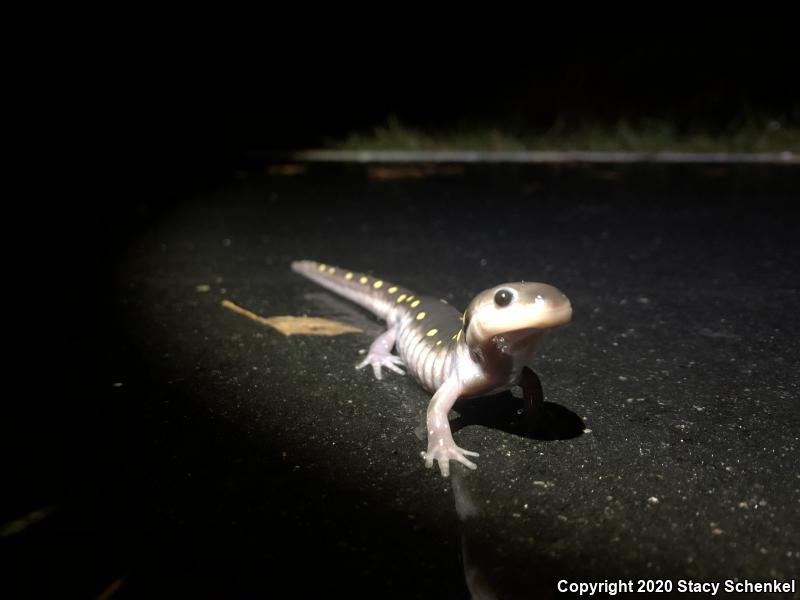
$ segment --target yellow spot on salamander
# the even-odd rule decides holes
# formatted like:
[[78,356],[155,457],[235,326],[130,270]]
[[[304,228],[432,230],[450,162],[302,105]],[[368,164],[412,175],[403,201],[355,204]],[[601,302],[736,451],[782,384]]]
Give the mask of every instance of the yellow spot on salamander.
[[445,304],[448,304],[447,300],[443,299],[440,299],[440,303],[441,302]]
[[411,295],[406,298],[406,302],[410,302],[415,298],[413,297],[415,296]]
[[420,304],[420,300],[415,300],[415,301],[411,303],[411,307],[414,308],[415,308]]
[[422,311],[418,313],[416,318],[417,320],[421,320],[425,318],[426,314],[424,311]]
[[462,325],[465,321],[465,313],[461,313],[463,314],[461,315],[460,319],[462,323]]
[[431,337],[437,334],[439,329],[433,328],[426,333],[426,336]]
[[456,336],[456,341],[460,340],[460,338],[462,334],[463,330],[459,330]]
[[398,289],[396,286],[392,286],[388,290],[387,289],[388,293],[392,294],[396,293]]
[[347,280],[349,280],[353,279],[353,275],[354,276],[352,272],[348,272],[345,276],[346,281]]
[[361,284],[367,285],[368,279],[366,276],[362,276],[359,280]]
[[397,302],[403,302],[406,298],[407,297],[406,294],[402,294],[397,298]]
[[330,267],[329,269],[328,267],[328,273],[331,274],[335,274],[336,270],[334,267]]
[[318,266],[318,270],[321,272],[326,270],[327,266],[325,264],[321,264]]
[[442,340],[437,340],[436,345],[438,346],[442,344]]
[[377,289],[381,287],[382,287],[384,282],[381,280],[377,280],[373,285],[374,288]]

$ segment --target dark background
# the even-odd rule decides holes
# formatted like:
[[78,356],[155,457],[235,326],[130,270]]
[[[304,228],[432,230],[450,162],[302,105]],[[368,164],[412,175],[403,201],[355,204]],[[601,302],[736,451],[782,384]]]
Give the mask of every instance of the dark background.
[[319,147],[353,131],[368,131],[395,115],[403,123],[425,131],[466,130],[477,125],[495,127],[514,133],[540,133],[558,125],[569,131],[586,124],[612,127],[622,120],[636,125],[659,119],[673,125],[678,132],[729,133],[754,122],[778,121],[784,127],[797,127],[800,116],[797,45],[793,35],[783,35],[778,27],[765,38],[754,33],[719,39],[702,30],[692,35],[654,33],[650,39],[615,34],[578,47],[573,40],[508,48],[508,55],[489,55],[461,46],[429,55],[377,51],[370,57],[356,55],[311,56],[304,62],[276,51],[263,53],[263,63],[198,63],[191,61],[160,68],[154,78],[135,71],[132,81],[111,97],[122,106],[107,125],[118,147],[134,150],[130,163],[121,166],[120,175],[133,182],[155,178],[162,190],[177,196],[224,181],[249,153]]
[[[579,48],[565,41],[513,51],[514,60],[462,54],[460,46],[428,56],[398,57],[363,51],[335,58],[293,56],[293,47],[271,48],[256,58],[207,61],[188,52],[179,59],[138,63],[134,55],[98,70],[89,94],[79,94],[78,109],[57,115],[58,146],[65,154],[54,157],[41,150],[26,157],[34,186],[56,179],[52,163],[77,158],[67,189],[26,206],[33,215],[13,238],[21,277],[14,279],[25,290],[8,316],[14,342],[9,381],[17,390],[4,400],[3,439],[6,472],[4,523],[65,497],[86,499],[87,514],[73,515],[66,526],[20,534],[6,546],[18,557],[51,565],[53,575],[79,589],[94,589],[107,579],[103,567],[103,547],[115,543],[103,523],[124,521],[124,516],[98,514],[97,507],[109,506],[94,484],[104,476],[86,465],[86,457],[104,450],[88,445],[84,428],[70,428],[78,402],[86,415],[106,382],[108,348],[119,346],[112,323],[116,296],[110,287],[120,260],[134,240],[172,210],[230,184],[238,174],[263,171],[260,153],[321,146],[332,139],[385,122],[390,115],[421,129],[455,127],[471,123],[496,124],[514,131],[542,131],[560,123],[668,120],[681,130],[728,131],[751,119],[779,119],[784,126],[798,127],[798,47],[792,36],[738,34],[718,44],[699,33],[690,43],[676,34],[633,40],[618,36]],[[78,569],[77,561],[93,563],[97,571]],[[91,550],[73,554],[75,543]]]
[[[318,40],[319,47],[305,37],[287,41],[267,35],[256,46],[234,51],[217,46],[201,49],[191,44],[180,52],[149,52],[147,45],[135,46],[109,69],[98,73],[101,93],[89,103],[88,121],[100,127],[99,143],[88,146],[79,176],[83,181],[98,177],[114,186],[113,200],[103,195],[82,198],[80,204],[52,202],[54,238],[67,242],[61,250],[78,253],[69,263],[87,267],[91,281],[113,271],[114,259],[130,238],[172,207],[230,183],[239,174],[262,174],[267,160],[281,161],[282,151],[322,147],[354,131],[367,132],[392,117],[423,131],[464,131],[478,125],[520,134],[543,132],[557,126],[569,131],[587,124],[612,128],[622,120],[641,128],[656,119],[672,124],[678,132],[730,133],[748,125],[778,121],[783,128],[800,128],[800,58],[790,10],[776,12],[747,19],[747,30],[726,14],[714,28],[697,24],[665,27],[569,27],[559,20],[539,14],[530,23],[530,31],[510,33],[501,43],[478,31],[466,30],[464,39],[421,47],[412,32],[384,40],[382,29],[364,29]],[[82,235],[74,235],[59,225],[66,222]],[[73,139],[81,139],[81,131],[70,128]]]

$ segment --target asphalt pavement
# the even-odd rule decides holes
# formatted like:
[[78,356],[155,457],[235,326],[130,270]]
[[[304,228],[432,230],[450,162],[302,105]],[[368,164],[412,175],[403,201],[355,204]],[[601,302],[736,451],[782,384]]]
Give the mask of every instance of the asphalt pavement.
[[[800,171],[796,166],[632,165],[278,165],[238,173],[234,182],[165,210],[120,209],[114,219],[140,222],[115,242],[101,327],[102,368],[85,381],[87,400],[48,419],[49,440],[37,449],[37,494],[17,494],[17,513],[52,506],[52,516],[7,539],[16,556],[13,590],[66,591],[62,597],[101,593],[116,583],[115,597],[269,597],[288,585],[295,595],[338,592],[350,597],[571,597],[556,592],[557,582],[668,580],[676,595],[678,582],[791,581],[800,575],[800,418],[798,414],[800,335],[800,253],[794,209],[800,198]],[[548,406],[548,425],[532,435],[521,425],[521,399],[511,393],[461,403],[452,416],[456,442],[480,453],[475,472],[456,467],[448,480],[423,465],[420,423],[430,396],[409,377],[389,373],[380,381],[353,367],[382,326],[370,314],[291,272],[289,264],[297,259],[311,259],[371,273],[464,308],[474,294],[505,280],[545,281],[566,292],[574,308],[573,321],[550,335],[534,363]],[[284,334],[222,306],[225,299],[265,318],[284,315],[324,317],[364,330],[332,337]]]

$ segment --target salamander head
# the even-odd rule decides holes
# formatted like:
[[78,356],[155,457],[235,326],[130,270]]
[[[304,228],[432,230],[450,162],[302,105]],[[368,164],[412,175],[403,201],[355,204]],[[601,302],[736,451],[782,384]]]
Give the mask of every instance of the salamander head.
[[532,347],[545,330],[567,323],[571,319],[572,311],[569,299],[557,288],[543,283],[515,282],[502,284],[484,291],[479,294],[472,300],[464,314],[464,329],[467,345],[474,351],[485,350],[489,343],[505,354],[532,351]]

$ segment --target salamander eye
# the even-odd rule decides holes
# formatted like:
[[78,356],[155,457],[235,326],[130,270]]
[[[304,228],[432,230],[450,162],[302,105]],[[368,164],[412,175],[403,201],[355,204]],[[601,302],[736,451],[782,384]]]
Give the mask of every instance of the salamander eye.
[[495,304],[500,307],[504,307],[509,305],[513,301],[514,295],[512,291],[507,289],[501,289],[495,294],[494,299]]

